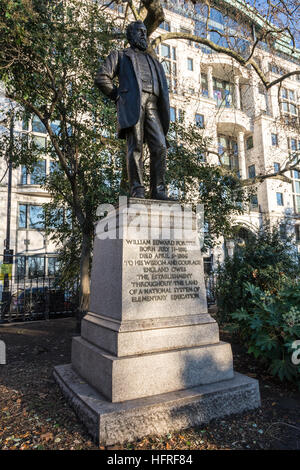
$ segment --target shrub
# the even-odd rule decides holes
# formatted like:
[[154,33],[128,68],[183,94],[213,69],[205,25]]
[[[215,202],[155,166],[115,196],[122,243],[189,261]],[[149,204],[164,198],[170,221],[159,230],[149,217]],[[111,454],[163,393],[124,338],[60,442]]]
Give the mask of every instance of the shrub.
[[284,284],[287,277],[294,280],[300,273],[299,261],[296,256],[288,239],[281,239],[279,231],[275,228],[271,229],[266,227],[258,233],[245,242],[245,245],[236,249],[232,257],[227,257],[222,265],[217,268],[216,294],[218,306],[218,322],[223,323],[229,321],[231,313],[243,307],[247,309],[248,302],[250,297],[249,290],[245,288],[246,283],[250,283],[263,291],[272,294],[276,294]]
[[281,381],[285,379],[295,382],[300,389],[300,364],[293,364],[292,360],[292,356],[295,351],[293,343],[300,338],[300,282],[285,279],[284,283],[275,295],[269,292],[265,292],[260,288],[248,282],[244,284],[243,288],[249,297],[247,308],[241,308],[230,315],[234,321],[233,329],[239,333],[248,347],[248,352],[260,359],[268,366],[268,369],[272,375],[278,376]]

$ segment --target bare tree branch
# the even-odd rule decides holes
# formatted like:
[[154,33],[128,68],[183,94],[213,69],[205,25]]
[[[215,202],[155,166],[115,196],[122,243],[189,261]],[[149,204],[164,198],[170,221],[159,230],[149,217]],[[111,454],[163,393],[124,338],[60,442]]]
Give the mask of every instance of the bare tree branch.
[[151,35],[159,26],[165,19],[165,17],[163,9],[160,0],[141,0],[143,4],[147,11],[147,14],[144,20],[144,23],[147,29],[148,36],[152,36]]
[[259,66],[251,57],[247,59],[243,58],[239,53],[233,50],[216,44],[210,40],[205,38],[200,37],[189,33],[177,32],[170,32],[159,36],[154,39],[151,43],[152,47],[154,48],[158,45],[167,40],[176,39],[184,39],[198,43],[203,44],[209,47],[218,53],[222,53],[232,58],[237,61],[240,65],[244,66],[251,65],[263,83],[267,90],[268,89],[281,82],[287,78],[294,75],[300,75],[300,69],[295,71],[289,72],[276,79],[271,82],[268,80]]

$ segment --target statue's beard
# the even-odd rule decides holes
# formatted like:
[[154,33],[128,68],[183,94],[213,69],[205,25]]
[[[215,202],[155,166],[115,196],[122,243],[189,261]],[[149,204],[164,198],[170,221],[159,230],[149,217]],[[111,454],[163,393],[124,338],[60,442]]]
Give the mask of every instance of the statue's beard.
[[138,48],[140,50],[144,51],[146,50],[148,46],[148,42],[147,39],[138,39],[132,38],[130,43],[131,43],[132,46]]

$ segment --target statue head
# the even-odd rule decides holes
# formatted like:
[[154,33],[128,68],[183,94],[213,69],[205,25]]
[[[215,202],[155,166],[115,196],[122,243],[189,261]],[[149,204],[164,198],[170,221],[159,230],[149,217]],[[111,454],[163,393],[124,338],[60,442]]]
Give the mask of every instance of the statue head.
[[147,49],[148,45],[147,34],[147,30],[143,22],[141,21],[134,21],[136,22],[132,22],[127,26],[126,33],[127,38],[131,46],[135,47],[143,51]]

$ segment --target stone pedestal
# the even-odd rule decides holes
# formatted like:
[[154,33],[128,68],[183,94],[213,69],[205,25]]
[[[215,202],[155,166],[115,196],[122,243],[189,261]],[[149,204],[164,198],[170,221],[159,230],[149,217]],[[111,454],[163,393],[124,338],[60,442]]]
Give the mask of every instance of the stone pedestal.
[[[81,337],[73,338],[72,351],[72,367],[56,367],[55,375],[65,392],[76,406],[87,425],[89,420],[88,406],[78,394],[76,383],[84,383],[89,389],[89,394],[96,395],[100,408],[92,433],[99,441],[105,444],[142,436],[153,431],[153,425],[141,422],[140,417],[145,415],[141,409],[151,402],[155,409],[151,411],[152,422],[156,407],[167,409],[178,405],[178,412],[184,415],[186,407],[176,403],[176,393],[190,396],[204,404],[208,395],[218,390],[219,398],[217,408],[206,416],[202,413],[193,423],[228,413],[221,404],[223,391],[227,399],[236,387],[236,378],[233,371],[231,346],[219,340],[218,325],[207,311],[202,258],[196,228],[196,217],[191,213],[183,213],[181,207],[175,203],[129,199],[129,203],[115,211],[109,212],[104,222],[96,230],[102,239],[95,237],[91,283],[90,311],[82,321]],[[125,411],[130,409],[131,420],[136,414],[135,431],[126,435],[125,429],[122,435],[99,429],[104,414],[110,414],[110,426],[114,429],[113,421],[116,410],[122,411],[125,420]],[[243,377],[244,402],[228,407],[228,412],[259,406],[258,382]],[[165,431],[182,427],[176,419],[168,417]],[[198,389],[209,384],[213,384],[205,392]],[[245,397],[251,391],[251,401]]]

